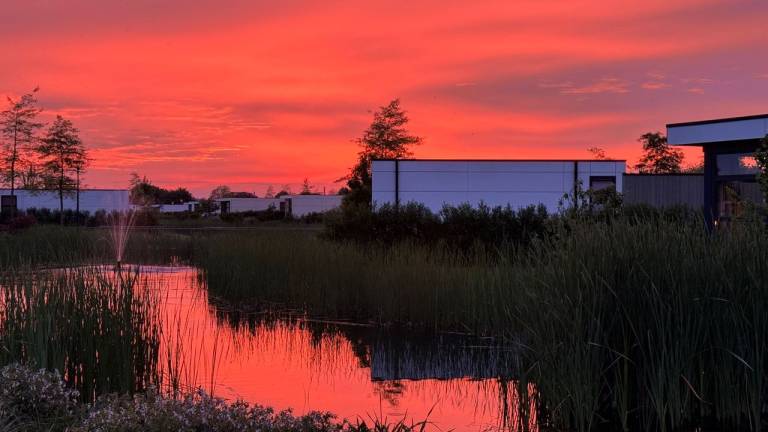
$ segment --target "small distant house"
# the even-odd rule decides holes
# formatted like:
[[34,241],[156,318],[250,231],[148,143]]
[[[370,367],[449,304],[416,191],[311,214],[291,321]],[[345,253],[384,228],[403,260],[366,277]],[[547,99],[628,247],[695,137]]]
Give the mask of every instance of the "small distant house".
[[[22,211],[30,209],[46,209],[57,212],[60,208],[60,204],[58,191],[46,190],[15,190],[13,197],[8,189],[0,189],[0,212],[7,212],[16,209]],[[86,189],[79,192],[79,207],[81,212],[95,213],[102,210],[107,212],[118,211],[127,211],[131,209],[129,201],[129,191],[124,189]],[[77,207],[77,196],[75,192],[69,192],[64,195],[64,209],[74,211]]]
[[271,207],[279,211],[282,199],[278,198],[236,198],[222,198],[213,200],[218,204],[220,214],[235,213],[254,211],[263,211],[267,210]]
[[372,192],[374,205],[390,204],[394,205],[415,202],[423,204],[434,212],[438,212],[446,205],[458,206],[465,203],[474,206],[484,203],[490,206],[510,206],[515,209],[542,204],[551,212],[556,212],[564,194],[572,194],[577,187],[596,189],[614,187],[618,192],[622,192],[626,162],[622,160],[452,160],[430,159],[383,159],[372,161]]
[[193,212],[197,211],[200,204],[198,201],[190,201],[185,203],[177,204],[162,204],[157,206],[158,211],[161,213],[174,213]]
[[768,114],[667,124],[668,141],[670,145],[702,147],[704,154],[703,193],[702,199],[705,216],[711,222],[726,221],[739,214],[747,202],[760,203],[765,202],[755,178],[759,171],[754,155],[762,140],[768,133]]
[[315,213],[323,213],[340,207],[343,197],[339,195],[292,195],[283,197],[285,203],[283,207],[288,214],[295,218],[303,217]]
[[280,211],[292,217],[298,218],[313,213],[322,213],[336,208],[340,206],[342,197],[338,195],[286,195],[279,198],[223,198],[214,200],[218,203],[220,213],[224,214],[229,213],[235,213],[253,211],[264,211],[270,208]]

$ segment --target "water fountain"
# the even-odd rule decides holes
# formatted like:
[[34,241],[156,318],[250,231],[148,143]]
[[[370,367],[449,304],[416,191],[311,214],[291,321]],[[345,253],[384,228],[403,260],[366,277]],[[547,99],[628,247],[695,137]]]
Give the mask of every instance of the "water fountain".
[[110,233],[115,253],[116,265],[117,270],[121,269],[125,251],[131,228],[132,228],[135,221],[136,212],[132,210],[116,212],[111,214]]

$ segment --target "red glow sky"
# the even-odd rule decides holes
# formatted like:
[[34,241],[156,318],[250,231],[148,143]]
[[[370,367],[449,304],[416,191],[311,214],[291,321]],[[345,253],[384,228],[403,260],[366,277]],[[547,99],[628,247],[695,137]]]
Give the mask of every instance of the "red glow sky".
[[[523,1],[474,2],[458,1],[384,1],[130,0],[5,0],[0,11],[0,94],[17,95],[38,85],[47,117],[59,112],[75,121],[96,159],[85,181],[92,187],[125,187],[133,170],[166,187],[185,186],[202,196],[219,184],[262,194],[267,185],[298,184],[306,177],[320,188],[339,188],[334,182],[353,163],[357,147],[351,142],[370,122],[371,110],[399,96],[412,119],[411,130],[427,140],[416,152],[416,157],[453,158],[588,158],[587,147],[600,146],[612,157],[636,161],[640,151],[636,138],[645,131],[662,129],[669,122],[768,112],[768,4],[765,0]],[[690,151],[688,162],[695,163],[700,156]]]

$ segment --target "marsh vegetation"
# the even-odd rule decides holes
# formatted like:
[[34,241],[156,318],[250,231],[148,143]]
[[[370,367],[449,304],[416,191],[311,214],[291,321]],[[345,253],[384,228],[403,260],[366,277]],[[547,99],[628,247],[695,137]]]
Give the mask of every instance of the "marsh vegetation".
[[[768,233],[760,221],[743,221],[725,230],[709,232],[701,221],[671,217],[618,217],[547,224],[545,230],[522,243],[496,244],[481,241],[459,249],[451,241],[415,241],[404,238],[386,243],[326,240],[312,231],[274,229],[230,232],[137,232],[127,246],[128,262],[184,262],[198,266],[210,302],[231,325],[265,312],[352,322],[383,329],[424,334],[458,333],[480,337],[515,351],[514,374],[508,393],[515,395],[511,429],[600,430],[681,430],[700,427],[723,430],[761,430],[764,424],[768,333]],[[41,366],[58,369],[84,392],[132,392],[158,381],[136,365],[152,354],[154,317],[150,311],[154,301],[93,270],[70,270],[45,276],[28,268],[102,262],[108,257],[101,230],[36,229],[2,238],[0,256],[5,269],[13,269],[6,277],[3,346],[16,347],[3,353],[3,362],[35,360]],[[133,380],[98,383],[99,368],[88,364],[89,374],[75,380],[65,363],[35,340],[46,334],[44,322],[58,321],[62,315],[77,316],[81,330],[102,328],[94,323],[108,322],[142,335],[112,354],[107,334],[80,338],[106,354],[103,361],[120,365]],[[57,342],[62,349],[79,352],[74,340]],[[112,313],[102,311],[104,302],[118,306]],[[41,279],[34,290],[32,280]]]

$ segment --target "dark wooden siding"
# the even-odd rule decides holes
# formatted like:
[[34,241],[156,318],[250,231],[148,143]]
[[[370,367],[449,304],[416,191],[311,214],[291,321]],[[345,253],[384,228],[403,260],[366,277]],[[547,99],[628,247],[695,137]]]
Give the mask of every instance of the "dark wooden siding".
[[626,174],[623,179],[623,186],[624,202],[628,204],[647,204],[656,207],[666,207],[678,205],[686,205],[692,208],[701,209],[704,204],[704,174],[657,175],[647,174]]

